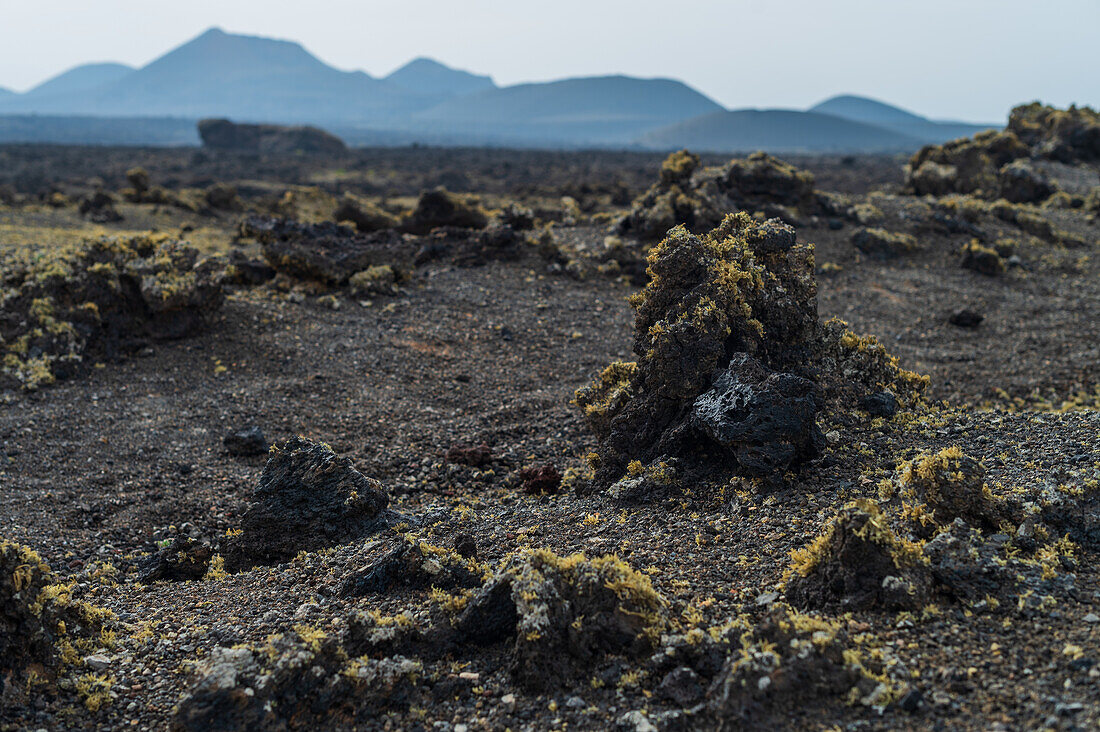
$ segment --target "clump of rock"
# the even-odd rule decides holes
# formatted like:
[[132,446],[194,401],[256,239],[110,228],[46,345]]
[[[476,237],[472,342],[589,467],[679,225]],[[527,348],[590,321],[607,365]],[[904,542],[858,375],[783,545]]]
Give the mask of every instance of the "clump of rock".
[[346,457],[339,457],[326,445],[297,437],[273,448],[237,530],[228,538],[224,551],[226,569],[232,571],[290,560],[301,551],[312,551],[335,546],[361,538],[385,525],[388,495],[380,483],[361,474]]

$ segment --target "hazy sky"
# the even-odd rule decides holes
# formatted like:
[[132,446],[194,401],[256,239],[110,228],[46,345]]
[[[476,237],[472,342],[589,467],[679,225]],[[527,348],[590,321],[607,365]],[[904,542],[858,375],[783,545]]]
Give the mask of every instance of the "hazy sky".
[[1100,107],[1100,0],[390,0],[383,2],[368,0],[185,0],[176,3],[152,0],[0,0],[0,85],[21,91],[64,69],[86,61],[119,61],[139,66],[215,24],[228,31],[293,39],[331,65],[383,75],[414,56],[427,55],[458,67],[492,75],[501,84],[571,76],[613,73],[680,78],[729,107],[805,107],[838,92],[871,95],[931,116],[998,122],[1016,102],[1038,99],[1061,106],[1073,102]]

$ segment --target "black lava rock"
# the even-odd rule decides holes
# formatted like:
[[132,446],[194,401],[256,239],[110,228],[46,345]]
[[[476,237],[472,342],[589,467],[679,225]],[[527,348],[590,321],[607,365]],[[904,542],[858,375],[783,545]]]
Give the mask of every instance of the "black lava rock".
[[899,407],[898,402],[894,394],[888,391],[882,391],[870,394],[862,398],[859,403],[860,408],[867,412],[874,417],[880,417],[889,418],[895,415]]
[[348,458],[338,456],[326,445],[297,437],[275,448],[262,473],[259,484],[241,521],[240,533],[231,538],[226,548],[226,568],[232,571],[289,560],[300,551],[313,551],[338,545],[366,536],[384,525],[388,496],[379,481],[361,475]]
[[718,376],[710,390],[697,398],[692,409],[692,425],[712,441],[730,450],[743,470],[751,475],[768,476],[782,473],[788,466],[797,465],[820,455],[824,439],[814,420],[819,409],[815,384],[794,374],[772,372],[750,355],[739,353],[733,356],[727,369]]
[[957,327],[968,329],[976,328],[984,321],[984,316],[978,313],[968,309],[963,309],[951,315],[948,320],[949,323]]
[[199,580],[205,575],[213,554],[213,548],[208,544],[199,542],[190,538],[176,538],[168,545],[146,559],[140,564],[138,579],[141,583],[150,584],[157,581],[176,581]]
[[239,456],[251,456],[264,454],[268,451],[269,445],[260,427],[253,425],[229,432],[223,439],[223,444],[230,455]]

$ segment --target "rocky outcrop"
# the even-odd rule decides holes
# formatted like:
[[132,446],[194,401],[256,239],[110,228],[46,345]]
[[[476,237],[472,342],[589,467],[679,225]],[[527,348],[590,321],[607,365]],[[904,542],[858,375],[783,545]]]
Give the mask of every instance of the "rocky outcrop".
[[814,192],[814,176],[765,153],[755,153],[744,159],[735,159],[721,167],[701,168],[699,158],[685,150],[670,155],[661,168],[658,182],[634,202],[630,211],[616,223],[617,233],[651,241],[662,239],[674,226],[682,225],[694,233],[703,233],[719,225],[728,213],[740,211],[752,212],[761,211],[768,216],[776,216],[788,222],[795,222],[799,215],[815,212],[819,205]]
[[226,119],[204,119],[198,122],[198,131],[204,147],[215,150],[280,155],[299,153],[326,155],[339,155],[348,151],[345,143],[339,138],[319,128],[308,126],[283,126],[271,124],[253,124],[235,123]]
[[23,259],[16,250],[0,266],[7,286],[0,297],[0,383],[30,389],[78,373],[91,358],[113,358],[155,339],[173,339],[189,336],[204,328],[222,304],[222,270],[213,260],[200,260],[198,252],[190,246],[158,235],[125,239],[105,238]]
[[366,536],[384,525],[388,497],[380,482],[361,475],[347,458],[337,456],[328,446],[297,437],[273,449],[238,529],[227,541],[224,553],[226,570],[235,571],[258,565],[278,563],[292,559],[299,551],[312,551],[335,546]]
[[392,265],[410,258],[409,248],[401,235],[392,230],[388,230],[364,234],[331,222],[309,224],[287,219],[250,216],[241,223],[241,235],[254,238],[261,244],[263,255],[272,268],[279,272],[298,279],[318,281],[333,286],[344,285],[356,274],[377,266]]

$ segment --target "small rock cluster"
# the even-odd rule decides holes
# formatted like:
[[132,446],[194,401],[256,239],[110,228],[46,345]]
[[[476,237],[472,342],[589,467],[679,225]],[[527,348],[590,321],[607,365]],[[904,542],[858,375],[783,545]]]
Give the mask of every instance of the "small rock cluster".
[[1070,163],[1082,162],[1089,163],[1100,160],[1100,114],[1087,107],[1074,107],[1064,110],[1033,103],[1012,109],[1007,127],[1002,131],[989,131],[943,144],[926,146],[913,156],[907,168],[907,186],[914,194],[940,196],[952,193],[970,194],[985,199],[1003,198],[1012,203],[1039,203],[1057,192],[1057,188],[1042,171],[1029,161],[1039,159]]
[[789,223],[796,222],[800,214],[813,213],[821,206],[815,194],[813,175],[762,152],[755,153],[744,159],[735,159],[720,167],[700,168],[700,158],[685,150],[669,155],[662,166],[658,182],[634,202],[631,210],[615,224],[617,233],[651,241],[662,239],[673,226],[684,225],[692,233],[703,233],[719,225],[728,213],[740,211],[752,212],[761,211],[767,216],[778,217]]

